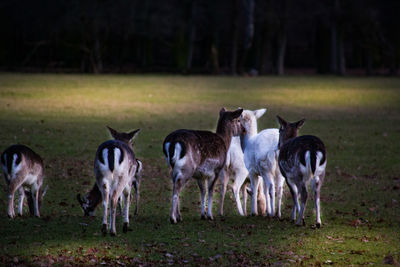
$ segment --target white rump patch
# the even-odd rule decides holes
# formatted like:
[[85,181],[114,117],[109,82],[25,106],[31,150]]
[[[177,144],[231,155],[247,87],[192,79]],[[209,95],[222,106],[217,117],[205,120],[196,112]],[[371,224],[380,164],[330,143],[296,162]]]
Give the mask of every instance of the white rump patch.
[[168,142],[166,143],[165,144],[166,158],[166,159],[168,166],[170,162],[170,158],[169,151],[170,143]]
[[[114,168],[120,167],[119,166],[119,160],[121,156],[121,152],[122,153],[120,149],[118,148],[114,148]],[[121,166],[123,164],[125,160],[121,162]]]
[[101,161],[97,160],[100,167],[100,169],[102,172],[107,171],[109,171],[108,154],[108,150],[107,148],[103,149],[102,154],[102,156],[104,161],[104,165]]
[[16,174],[21,170],[22,166],[22,158],[19,164],[16,163],[17,158],[18,160],[18,156],[19,155],[15,154],[13,156],[12,168],[11,173],[11,177],[15,177]]
[[320,163],[323,157],[323,153],[319,151],[317,153],[316,165],[317,167],[316,166],[315,176],[317,176],[321,175],[324,171],[326,167],[327,160],[325,160],[324,164],[320,165]]
[[183,158],[179,160],[180,152],[181,154],[182,148],[178,141],[175,145],[174,152],[172,159],[172,162],[176,163],[174,164],[179,164],[178,161],[181,161],[185,158]]

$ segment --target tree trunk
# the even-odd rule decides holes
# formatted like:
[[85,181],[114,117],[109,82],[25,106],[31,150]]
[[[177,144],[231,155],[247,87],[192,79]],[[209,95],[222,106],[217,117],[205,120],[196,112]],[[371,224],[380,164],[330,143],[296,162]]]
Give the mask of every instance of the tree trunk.
[[369,48],[367,48],[365,52],[365,72],[366,76],[371,76],[372,74],[372,57],[371,52]]
[[254,0],[243,0],[242,4],[245,11],[245,24],[246,22],[245,28],[244,45],[244,49],[240,62],[240,73],[244,73],[245,69],[245,65],[247,58],[248,52],[251,47],[253,42],[254,32],[254,7],[255,5]]
[[338,44],[338,55],[339,53],[338,61],[338,74],[341,75],[345,75],[346,68],[345,65],[346,64],[345,59],[345,52],[344,41],[342,36],[340,36]]
[[215,42],[213,42],[211,46],[211,59],[213,67],[213,73],[215,74],[219,74],[220,72],[218,56],[218,50]]
[[238,36],[239,32],[238,23],[238,0],[233,0],[233,5],[232,24],[232,30],[233,34],[232,39],[232,45],[231,64],[231,71],[232,75],[236,75],[237,71],[237,64],[238,44]]
[[285,28],[287,27],[283,27],[284,29],[279,33],[278,34],[278,45],[277,64],[277,74],[279,75],[283,75],[284,73],[284,65],[286,49],[287,37],[286,30]]
[[337,31],[336,22],[332,22],[331,29],[331,44],[330,63],[330,71],[333,73],[337,73]]
[[191,18],[189,34],[188,46],[188,50],[186,66],[186,71],[190,71],[191,70],[193,57],[194,44],[196,37],[196,8],[195,1],[192,2],[191,14]]

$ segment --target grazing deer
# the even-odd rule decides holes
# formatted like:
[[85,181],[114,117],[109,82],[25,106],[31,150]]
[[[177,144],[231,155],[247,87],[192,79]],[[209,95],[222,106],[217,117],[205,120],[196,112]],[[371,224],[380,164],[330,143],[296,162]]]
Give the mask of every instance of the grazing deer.
[[[316,227],[320,228],[321,224],[320,213],[320,189],[325,176],[325,170],[327,161],[325,145],[318,137],[307,135],[297,137],[299,129],[303,126],[305,119],[292,123],[287,122],[279,116],[276,116],[280,125],[279,133],[279,147],[280,149],[278,162],[281,172],[285,178],[292,196],[294,204],[291,218],[294,222],[296,218],[296,210],[300,211],[296,225],[305,225],[304,214],[308,195],[307,190],[307,185],[310,180],[313,188],[316,208]],[[299,194],[301,199],[301,207],[298,200]]]
[[[94,169],[96,177],[96,184],[101,193],[103,205],[103,213],[102,232],[105,236],[107,232],[107,214],[110,200],[110,223],[109,227],[111,235],[116,235],[116,209],[120,196],[124,202],[123,215],[124,219],[123,232],[127,233],[129,224],[129,213],[131,189],[132,182],[139,166],[134,154],[133,149],[132,139],[136,136],[140,129],[135,130],[129,133],[121,133],[107,126],[114,140],[110,140],[103,143],[97,149],[94,165]],[[95,195],[96,189],[93,190]]]
[[[42,158],[28,147],[17,144],[9,147],[1,154],[1,162],[6,183],[8,187],[8,215],[11,219],[15,217],[14,204],[14,194],[18,189],[19,196],[18,215],[22,216],[25,193],[27,196],[30,212],[30,213],[37,217],[40,217],[40,206],[42,199],[46,192],[47,188],[42,192],[42,187],[44,176],[44,167]],[[31,190],[25,190],[24,187],[29,187]]]
[[163,152],[166,158],[168,164],[171,168],[171,176],[173,183],[172,205],[170,219],[171,223],[177,223],[181,220],[179,195],[184,186],[191,177],[196,178],[201,194],[201,218],[205,220],[205,189],[207,181],[208,183],[208,211],[207,213],[208,219],[213,220],[212,209],[212,201],[215,183],[218,177],[223,175],[226,158],[232,136],[236,136],[240,134],[241,130],[239,119],[238,119],[243,110],[241,109],[231,112],[222,108],[220,111],[216,132],[188,130],[183,129],[172,132],[165,139],[163,143]]
[[[220,214],[222,217],[223,213],[224,200],[228,183],[229,182],[229,178],[233,178],[233,183],[232,188],[236,203],[239,214],[243,216],[247,216],[247,197],[248,171],[245,165],[244,161],[244,157],[239,136],[233,136],[227,155],[224,176],[221,177],[221,189],[220,210]],[[258,198],[257,200],[261,215],[265,213],[265,199],[263,185],[260,183],[259,189],[262,193],[262,195],[258,194]],[[240,197],[240,190],[242,193],[242,204]],[[249,190],[250,195],[253,193]]]
[[[95,211],[97,207],[100,203],[102,199],[102,195],[96,183],[95,183],[91,190],[82,197],[80,194],[77,194],[77,199],[80,205],[84,212],[84,216],[94,216]],[[136,203],[134,215],[138,215],[139,204],[140,196],[140,185],[142,174],[142,168],[143,164],[140,160],[136,159],[138,166],[134,178],[131,182],[131,186],[134,185]],[[122,214],[122,199],[120,196],[119,202],[119,206]]]
[[271,217],[275,216],[275,192],[277,187],[277,196],[278,200],[277,211],[277,216],[281,219],[281,203],[283,191],[284,178],[280,173],[277,162],[277,156],[279,137],[279,133],[278,129],[266,129],[258,133],[257,132],[257,119],[261,117],[266,111],[266,109],[260,109],[255,111],[245,110],[242,114],[240,120],[244,131],[241,137],[242,139],[242,145],[244,152],[244,161],[249,173],[251,183],[252,195],[252,215],[257,215],[258,213],[257,203],[258,195],[258,190],[254,189],[259,187],[260,179],[259,180],[260,175],[263,179],[264,191],[266,202],[266,213]]

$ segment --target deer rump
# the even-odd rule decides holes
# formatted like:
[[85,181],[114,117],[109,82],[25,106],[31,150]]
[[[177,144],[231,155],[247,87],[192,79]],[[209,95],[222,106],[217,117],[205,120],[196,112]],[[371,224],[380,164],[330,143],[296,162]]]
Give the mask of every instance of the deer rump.
[[[166,137],[163,144],[163,152],[169,165],[173,168],[177,160],[180,160],[190,153],[190,157],[197,166],[201,166],[206,159],[216,159],[220,164],[221,169],[225,163],[226,155],[226,148],[223,140],[217,134],[207,131],[201,131],[181,129],[173,132]],[[191,153],[199,150],[200,153]],[[179,144],[179,149],[176,148]]]
[[308,150],[310,154],[309,157],[311,170],[311,174],[315,174],[317,167],[317,156],[318,152],[322,152],[322,157],[319,163],[320,166],[324,164],[326,160],[326,153],[325,147],[323,143],[318,137],[309,135],[306,135],[295,138],[288,143],[280,150],[279,157],[279,165],[281,173],[286,177],[296,165],[296,161],[300,161],[303,166],[307,166],[307,160],[306,155]]

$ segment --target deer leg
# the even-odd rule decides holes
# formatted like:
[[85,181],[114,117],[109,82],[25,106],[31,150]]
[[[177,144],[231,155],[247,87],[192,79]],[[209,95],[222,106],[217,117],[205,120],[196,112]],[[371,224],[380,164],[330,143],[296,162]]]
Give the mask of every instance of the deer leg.
[[[208,213],[207,211],[208,219],[210,220],[214,220],[212,213],[213,198],[214,188],[218,175],[225,175],[223,174],[215,172],[214,177],[210,177],[208,180]],[[220,171],[223,172],[223,170]]]
[[207,181],[203,179],[197,179],[197,182],[200,190],[201,202],[201,219],[206,219],[205,208],[205,196],[206,192],[205,190],[207,183]]
[[257,200],[259,181],[259,176],[252,173],[251,175],[250,173],[250,178],[252,194],[251,197],[252,197],[251,208],[251,214],[252,216],[256,216],[258,215],[257,204]]
[[271,188],[273,184],[272,185],[271,177],[269,173],[265,173],[262,177],[263,177],[264,185],[264,191],[266,202],[266,211],[268,216],[272,217],[273,215],[272,201],[271,194]]
[[13,218],[15,217],[14,202],[14,198],[15,192],[21,187],[23,180],[24,179],[20,176],[13,177],[15,178],[11,180],[8,186],[8,216],[9,218]]
[[170,219],[171,223],[176,224],[178,221],[180,215],[179,206],[179,195],[184,185],[188,179],[184,179],[186,178],[180,173],[179,173],[174,176],[173,180],[173,184],[172,203]]
[[118,203],[118,195],[119,195],[116,189],[114,190],[113,191],[111,197],[110,216],[110,234],[113,236],[117,235],[116,234],[116,211]]
[[314,192],[314,197],[316,212],[316,227],[319,228],[320,228],[321,224],[320,211],[320,191],[321,183],[319,177],[314,177],[316,178],[312,179],[312,188]]
[[277,177],[277,184],[276,182],[277,190],[277,198],[278,202],[277,205],[277,215],[280,220],[281,218],[281,213],[282,199],[283,191],[284,177],[280,174],[278,174]]
[[35,182],[31,188],[31,191],[33,199],[34,213],[34,214],[36,217],[40,217],[39,204],[39,188]]
[[134,185],[135,195],[135,210],[134,215],[138,215],[139,206],[140,194],[139,187],[140,185],[138,181],[137,180],[132,184]]
[[306,206],[307,198],[308,196],[306,187],[304,183],[300,183],[302,184],[299,186],[300,191],[301,203],[299,215],[298,219],[296,224],[300,226],[301,225],[305,225],[304,214]]
[[125,234],[128,230],[129,222],[129,212],[131,197],[131,192],[130,188],[125,190],[124,191],[122,195],[124,195],[125,202],[124,205],[124,211],[123,216],[124,214],[124,220],[123,231]]
[[23,206],[25,194],[23,186],[21,186],[18,190],[19,196],[18,213],[19,216],[22,216],[23,214]]
[[238,211],[241,216],[245,216],[245,214],[243,210],[243,208],[240,197],[240,191],[242,187],[243,189],[243,185],[248,173],[243,171],[237,171],[236,173],[234,182],[233,187],[233,191],[236,202],[237,207]]
[[242,195],[242,199],[243,215],[246,216],[247,216],[247,200],[248,196],[247,191],[247,183],[243,183],[241,187]]
[[103,183],[100,187],[99,185],[99,189],[101,189],[102,199],[103,210],[103,214],[102,231],[103,235],[106,235],[107,233],[107,215],[108,211],[109,193],[109,188],[108,183],[104,182]]
[[220,176],[221,186],[221,190],[220,195],[221,193],[220,206],[220,216],[224,216],[223,215],[224,200],[225,196],[227,187],[227,185],[229,181],[229,176],[227,172],[223,172]]
[[294,222],[296,219],[296,211],[300,212],[300,208],[298,200],[298,190],[296,184],[293,183],[288,181],[287,179],[287,183],[292,196],[293,204],[292,212],[291,216],[291,220]]

